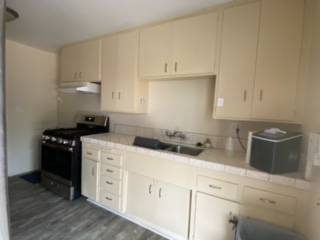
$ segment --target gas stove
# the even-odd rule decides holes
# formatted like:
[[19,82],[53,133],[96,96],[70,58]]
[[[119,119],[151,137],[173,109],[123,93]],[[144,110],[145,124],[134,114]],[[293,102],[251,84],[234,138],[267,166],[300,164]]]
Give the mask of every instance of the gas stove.
[[106,116],[83,115],[75,128],[67,128],[49,129],[44,131],[42,137],[41,177],[41,182],[44,187],[53,192],[58,194],[63,197],[72,200],[80,196],[81,192],[81,144],[80,137],[82,136],[106,132],[109,132],[109,118]]

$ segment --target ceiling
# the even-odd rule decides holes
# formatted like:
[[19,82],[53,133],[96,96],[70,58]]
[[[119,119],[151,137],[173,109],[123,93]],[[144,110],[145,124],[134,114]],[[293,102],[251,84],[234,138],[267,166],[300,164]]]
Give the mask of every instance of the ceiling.
[[56,51],[62,46],[66,44],[99,36],[108,33],[166,19],[184,15],[196,11],[218,4],[231,1],[232,0],[7,0],[7,5],[17,11],[20,15],[19,19],[12,22],[7,23],[7,38],[12,40],[38,48],[50,51]]

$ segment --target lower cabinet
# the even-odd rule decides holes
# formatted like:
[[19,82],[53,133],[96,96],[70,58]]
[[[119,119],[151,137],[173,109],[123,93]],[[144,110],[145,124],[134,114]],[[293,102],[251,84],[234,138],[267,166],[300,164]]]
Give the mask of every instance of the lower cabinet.
[[233,240],[235,236],[235,233],[233,229],[233,224],[229,223],[230,216],[239,215],[239,204],[234,202],[215,197],[210,195],[198,192],[196,198],[196,214],[195,219],[194,240]]
[[87,197],[92,200],[97,200],[97,193],[98,173],[98,163],[95,161],[90,159],[84,158],[82,160],[82,180],[81,193],[82,195]]
[[128,178],[127,213],[166,230],[186,239],[188,238],[190,205],[190,197],[191,191],[180,187],[158,181],[148,177],[132,173],[129,173]]

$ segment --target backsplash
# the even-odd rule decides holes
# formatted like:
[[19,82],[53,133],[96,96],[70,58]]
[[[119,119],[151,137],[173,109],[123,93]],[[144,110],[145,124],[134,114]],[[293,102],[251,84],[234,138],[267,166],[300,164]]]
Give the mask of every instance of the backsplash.
[[[111,124],[111,132],[122,134],[152,138],[158,139],[165,142],[179,143],[180,144],[194,145],[199,142],[203,143],[206,139],[210,139],[213,148],[226,149],[228,144],[232,149],[234,151],[243,151],[239,143],[237,138],[231,137],[212,135],[196,133],[188,132],[183,132],[186,136],[184,140],[177,138],[170,138],[164,133],[169,129],[161,129],[145,127],[141,127],[133,126],[122,124]],[[241,138],[242,144],[246,145],[248,139]]]

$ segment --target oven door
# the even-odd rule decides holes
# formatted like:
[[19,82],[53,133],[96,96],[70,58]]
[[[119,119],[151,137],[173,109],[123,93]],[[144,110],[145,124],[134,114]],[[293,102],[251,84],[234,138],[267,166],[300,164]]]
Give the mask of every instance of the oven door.
[[41,169],[46,172],[57,177],[71,182],[72,172],[72,164],[74,153],[74,148],[61,145],[52,143],[42,142],[42,150]]

